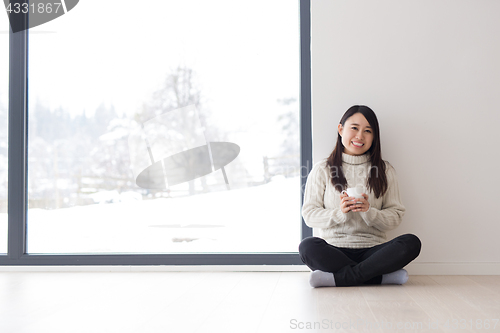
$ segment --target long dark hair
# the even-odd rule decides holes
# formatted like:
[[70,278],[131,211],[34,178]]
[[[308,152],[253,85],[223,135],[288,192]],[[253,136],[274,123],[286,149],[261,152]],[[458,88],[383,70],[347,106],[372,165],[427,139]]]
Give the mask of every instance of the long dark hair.
[[[344,114],[339,123],[344,127],[346,120],[356,113],[361,113],[369,123],[373,131],[373,141],[371,147],[366,153],[370,156],[371,166],[366,186],[370,191],[372,189],[377,199],[387,191],[388,184],[386,174],[386,166],[384,161],[382,160],[381,151],[379,128],[378,120],[374,112],[369,107],[361,105],[356,105],[349,108]],[[327,164],[330,170],[332,183],[337,191],[339,192],[348,187],[347,181],[342,170],[342,155],[344,148],[340,134],[338,132],[337,142],[333,151],[327,159]]]

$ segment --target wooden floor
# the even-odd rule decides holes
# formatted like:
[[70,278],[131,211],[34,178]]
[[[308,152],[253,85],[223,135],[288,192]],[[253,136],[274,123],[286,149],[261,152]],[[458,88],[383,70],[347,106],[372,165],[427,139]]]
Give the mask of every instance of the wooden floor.
[[302,272],[80,272],[0,272],[0,333],[82,332],[89,333],[103,332],[136,333],[241,332],[488,332],[500,331],[500,276],[412,276],[404,286],[372,286],[337,288],[311,288],[308,284],[309,273]]

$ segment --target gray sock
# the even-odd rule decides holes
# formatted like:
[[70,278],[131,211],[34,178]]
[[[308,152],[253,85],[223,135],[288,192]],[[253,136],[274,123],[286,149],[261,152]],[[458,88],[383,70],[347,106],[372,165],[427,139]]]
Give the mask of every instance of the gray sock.
[[321,271],[322,270],[316,270],[312,272],[311,271],[309,282],[311,286],[315,288],[320,287],[334,287],[335,285],[335,281],[333,273]]
[[401,269],[391,273],[382,275],[382,280],[381,284],[403,284],[407,282],[408,278],[408,274],[406,270],[402,269]]

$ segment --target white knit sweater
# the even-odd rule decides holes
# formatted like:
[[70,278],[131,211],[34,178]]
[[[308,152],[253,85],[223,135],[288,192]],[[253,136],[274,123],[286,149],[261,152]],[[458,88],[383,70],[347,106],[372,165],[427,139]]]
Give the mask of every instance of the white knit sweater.
[[[388,241],[384,232],[395,228],[401,223],[405,210],[401,200],[395,170],[386,160],[386,172],[388,183],[388,189],[382,197],[376,198],[372,191],[368,192],[370,207],[367,212],[353,212],[343,213],[340,208],[340,193],[336,191],[331,181],[331,175],[325,159],[314,165],[307,179],[302,210],[302,215],[308,227],[319,228],[319,236],[334,246],[349,248],[362,248],[371,247]],[[342,169],[348,183],[348,187],[365,186],[371,165],[368,154],[357,156],[342,153]]]

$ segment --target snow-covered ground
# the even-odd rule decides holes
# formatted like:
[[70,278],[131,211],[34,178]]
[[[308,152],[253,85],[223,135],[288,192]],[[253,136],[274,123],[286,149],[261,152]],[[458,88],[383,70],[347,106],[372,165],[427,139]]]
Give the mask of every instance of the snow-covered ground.
[[[138,201],[123,203],[99,204],[54,210],[30,209],[28,213],[28,253],[183,253],[236,252],[296,252],[300,239],[300,179],[296,178],[276,180],[265,185],[242,189],[217,192],[181,198]],[[7,248],[7,214],[0,214],[0,252],[5,253]]]

